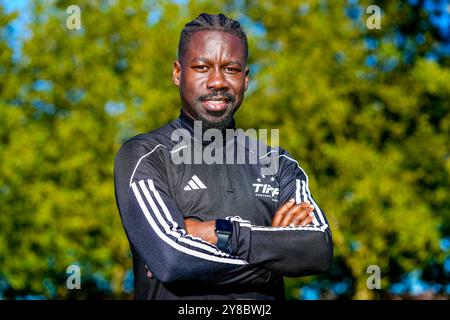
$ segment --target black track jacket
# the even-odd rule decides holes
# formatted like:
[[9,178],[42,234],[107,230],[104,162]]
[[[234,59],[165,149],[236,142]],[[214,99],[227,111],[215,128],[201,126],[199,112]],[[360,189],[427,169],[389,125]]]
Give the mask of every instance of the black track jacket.
[[[326,272],[330,265],[333,251],[330,231],[326,217],[310,193],[307,175],[297,162],[282,148],[269,149],[267,153],[257,157],[256,163],[232,164],[196,164],[174,163],[171,156],[182,151],[193,154],[193,147],[179,147],[179,141],[172,141],[172,135],[177,128],[192,136],[195,123],[181,111],[180,117],[163,127],[134,137],[123,144],[116,157],[114,167],[116,201],[127,237],[132,251],[136,299],[284,299],[283,276],[301,276]],[[231,242],[231,255],[201,239],[187,234],[184,228],[184,218],[194,217],[203,221],[225,218],[233,222],[233,231]],[[307,200],[314,205],[314,220],[309,226],[295,227],[271,227],[271,221],[278,207],[293,198],[299,203]],[[224,134],[223,146],[235,148],[244,146],[245,156],[253,153],[247,136],[243,142],[237,138],[226,139]],[[272,175],[264,174],[261,168],[268,165],[263,162],[269,158],[278,160],[277,170]],[[147,277],[147,268],[154,274],[152,278]],[[209,142],[201,142],[202,147],[207,147]]]

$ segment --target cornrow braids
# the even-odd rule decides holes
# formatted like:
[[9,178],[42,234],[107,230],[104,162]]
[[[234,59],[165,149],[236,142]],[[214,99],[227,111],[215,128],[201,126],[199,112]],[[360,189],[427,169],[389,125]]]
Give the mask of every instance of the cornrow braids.
[[178,48],[178,59],[181,60],[185,55],[191,36],[195,33],[201,31],[213,31],[226,32],[235,35],[241,39],[244,45],[245,55],[246,62],[248,58],[248,44],[246,35],[239,22],[229,18],[222,14],[213,14],[201,13],[196,19],[186,24],[181,33]]

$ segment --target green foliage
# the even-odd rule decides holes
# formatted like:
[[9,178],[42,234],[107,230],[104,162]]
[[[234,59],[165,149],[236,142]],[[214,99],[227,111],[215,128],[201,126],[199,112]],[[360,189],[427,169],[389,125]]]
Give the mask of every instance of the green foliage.
[[[30,293],[60,298],[96,296],[94,291],[69,292],[65,286],[66,269],[72,262],[80,265],[84,279],[99,273],[112,285],[102,296],[127,297],[122,288],[125,275],[131,264],[128,245],[115,204],[113,185],[113,158],[122,142],[133,135],[153,129],[175,118],[180,108],[178,90],[171,82],[171,66],[175,59],[179,34],[184,24],[202,12],[222,12],[237,19],[256,22],[264,26],[263,32],[250,22],[245,23],[250,43],[251,87],[236,119],[243,128],[280,128],[280,144],[292,153],[309,174],[312,191],[329,218],[335,244],[335,258],[342,276],[352,279],[352,298],[378,297],[405,272],[426,267],[430,261],[443,261],[438,239],[449,235],[450,224],[448,136],[450,132],[448,56],[432,61],[424,55],[438,43],[437,35],[422,14],[407,22],[401,12],[416,12],[398,0],[380,4],[384,10],[381,30],[368,30],[364,27],[365,15],[354,21],[345,15],[346,2],[305,1],[300,5],[295,1],[231,1],[174,3],[167,1],[87,1],[78,1],[82,14],[82,30],[69,30],[64,26],[70,1],[35,2],[32,8],[31,37],[25,41],[20,59],[15,62],[2,32],[0,47],[0,275],[10,286],[7,298]],[[421,22],[426,40],[409,60],[404,59],[407,49],[395,45],[392,39],[398,28],[407,24],[406,37],[413,40],[417,30],[410,26]],[[377,293],[366,288],[366,268],[374,263],[382,269],[382,290]],[[287,280],[287,293],[296,299],[298,285],[328,278],[324,276]],[[0,31],[15,17],[5,14],[0,4]],[[370,54],[376,56],[376,65],[370,66],[365,61]],[[364,42],[369,36],[378,45],[369,49]],[[91,288],[93,284],[85,280],[81,288]]]

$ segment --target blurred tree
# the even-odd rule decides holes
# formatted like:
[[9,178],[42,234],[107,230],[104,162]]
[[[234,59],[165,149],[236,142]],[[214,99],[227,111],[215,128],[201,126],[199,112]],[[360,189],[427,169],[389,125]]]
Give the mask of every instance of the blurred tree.
[[[365,26],[367,1],[332,2],[319,0],[297,1],[236,1],[194,2],[137,0],[133,1],[76,1],[81,10],[81,30],[67,30],[66,24],[68,1],[52,1],[34,1],[32,7],[31,36],[25,43],[19,60],[15,62],[3,34],[0,40],[0,193],[0,287],[6,282],[5,296],[11,298],[31,293],[53,298],[127,297],[123,287],[131,264],[128,245],[115,204],[113,185],[113,159],[122,142],[135,134],[153,129],[177,117],[180,106],[178,92],[171,82],[171,67],[175,58],[179,34],[184,24],[202,12],[222,12],[242,22],[248,33],[250,43],[251,85],[242,108],[237,115],[239,125],[248,128],[280,128],[282,146],[291,152],[310,175],[311,189],[329,218],[335,245],[335,264],[328,276],[288,280],[287,296],[297,299],[299,286],[316,281],[329,285],[321,291],[322,297],[334,297],[329,288],[333,282],[344,280],[348,297],[367,298],[385,296],[387,288],[406,272],[426,267],[429,261],[443,262],[438,239],[449,234],[449,160],[448,156],[450,75],[447,56],[426,56],[443,42],[420,3],[393,1],[378,3],[383,11],[381,30],[368,30]],[[81,266],[83,291],[69,291],[66,287],[66,268],[73,262]],[[367,290],[367,267],[374,264],[381,266],[383,291]],[[3,12],[0,5],[0,30],[4,30],[14,17]]]
[[[240,115],[249,127],[280,126],[281,142],[296,156],[311,175],[312,190],[328,214],[333,232],[337,260],[345,264],[335,273],[354,282],[353,293],[354,298],[370,298],[377,294],[386,294],[386,290],[372,291],[366,288],[367,267],[373,264],[381,267],[383,290],[397,280],[403,272],[425,267],[430,260],[441,261],[443,257],[439,247],[439,238],[444,234],[448,236],[449,193],[449,161],[448,157],[450,72],[441,60],[426,59],[425,54],[441,43],[436,30],[428,21],[424,8],[398,1],[379,4],[383,11],[380,30],[367,30],[365,8],[372,3],[366,1],[330,2],[314,1],[289,1],[280,6],[275,2],[247,1],[245,8],[251,18],[265,27],[265,33],[252,48],[252,60],[259,64],[255,78],[257,85],[246,103],[250,106],[259,106],[257,113],[250,107],[244,108]],[[422,45],[414,42],[419,31],[411,26],[420,24],[425,41]],[[397,38],[408,38],[409,46],[396,45]]]

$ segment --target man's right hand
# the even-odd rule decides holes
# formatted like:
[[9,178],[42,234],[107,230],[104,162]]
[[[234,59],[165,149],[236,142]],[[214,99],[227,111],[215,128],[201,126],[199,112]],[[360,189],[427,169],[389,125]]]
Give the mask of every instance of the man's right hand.
[[284,227],[292,225],[297,226],[301,226],[309,224],[313,221],[313,213],[314,207],[308,202],[304,202],[297,204],[295,203],[295,199],[291,199],[283,204],[276,212],[273,218],[272,223],[272,227]]

